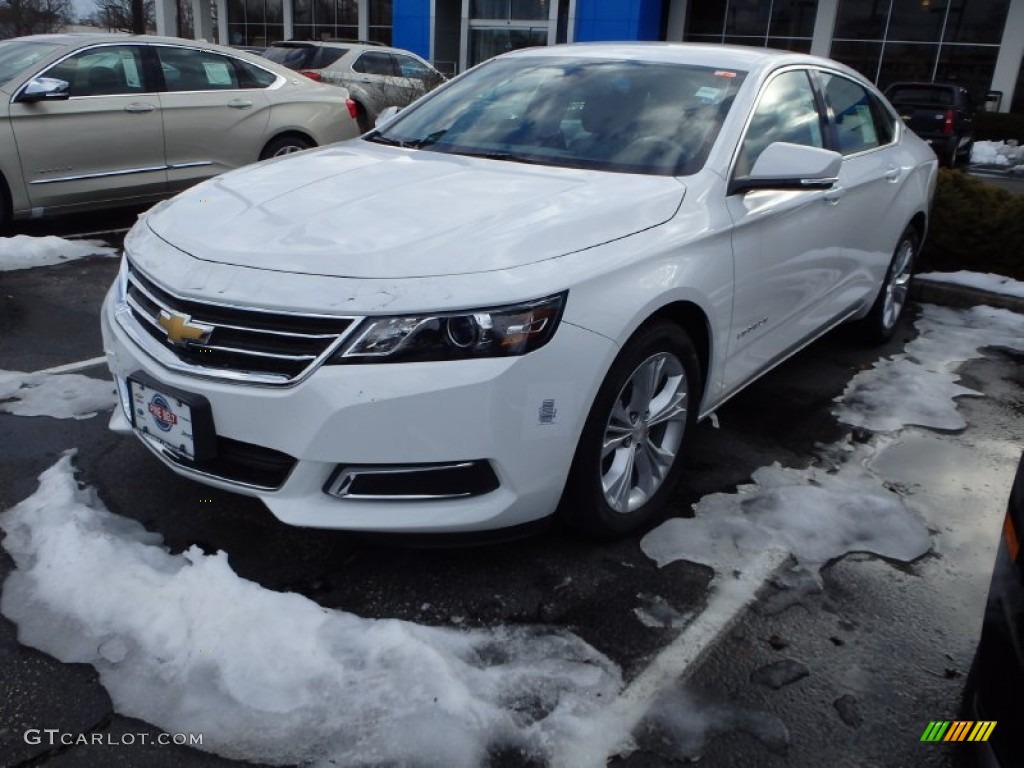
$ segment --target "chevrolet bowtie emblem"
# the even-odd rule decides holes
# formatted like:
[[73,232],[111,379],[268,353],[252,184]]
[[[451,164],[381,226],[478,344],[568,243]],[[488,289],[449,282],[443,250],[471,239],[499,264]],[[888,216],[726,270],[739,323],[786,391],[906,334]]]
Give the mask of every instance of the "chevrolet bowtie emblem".
[[208,341],[213,330],[212,326],[191,322],[190,315],[162,310],[157,320],[158,325],[166,331],[168,341],[174,345],[183,346],[191,342],[203,344]]

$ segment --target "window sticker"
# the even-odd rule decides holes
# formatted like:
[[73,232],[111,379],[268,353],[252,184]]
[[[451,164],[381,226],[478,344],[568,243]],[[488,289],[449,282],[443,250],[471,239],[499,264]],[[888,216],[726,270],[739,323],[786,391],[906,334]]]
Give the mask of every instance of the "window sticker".
[[713,73],[715,77],[734,78],[737,76],[737,73],[733,71],[717,70]]
[[231,86],[233,83],[230,70],[226,62],[217,61],[211,62],[206,60],[203,64],[207,79],[210,85],[223,86]]
[[718,103],[722,93],[722,89],[707,86],[703,86],[697,90],[695,97],[706,104],[712,105]]
[[121,62],[122,64],[127,86],[133,88],[141,89],[142,85],[135,58],[132,52],[124,50],[121,54]]

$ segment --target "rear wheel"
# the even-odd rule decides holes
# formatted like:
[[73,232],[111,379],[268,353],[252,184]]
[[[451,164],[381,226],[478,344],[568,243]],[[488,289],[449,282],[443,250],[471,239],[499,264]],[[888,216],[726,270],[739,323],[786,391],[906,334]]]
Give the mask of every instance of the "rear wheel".
[[312,148],[316,145],[307,138],[293,134],[279,136],[268,143],[260,155],[260,160],[265,160],[274,157],[278,157]]
[[684,440],[694,423],[700,396],[699,362],[690,337],[675,323],[656,320],[636,333],[616,359],[598,393],[581,436],[560,507],[560,516],[572,527],[588,535],[605,539],[625,535],[661,513],[678,479]]
[[915,229],[909,225],[901,235],[878,295],[869,313],[859,324],[866,340],[881,344],[891,338],[903,314],[909,295],[919,238]]

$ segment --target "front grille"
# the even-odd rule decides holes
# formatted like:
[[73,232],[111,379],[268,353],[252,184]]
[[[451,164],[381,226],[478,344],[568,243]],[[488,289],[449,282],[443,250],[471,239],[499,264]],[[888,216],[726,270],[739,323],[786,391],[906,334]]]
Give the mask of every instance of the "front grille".
[[[206,375],[222,375],[250,380],[258,383],[285,384],[296,380],[321,360],[335,343],[352,325],[353,319],[278,313],[209,304],[175,296],[157,286],[131,265],[128,277],[127,303],[139,328],[178,359],[185,370]],[[204,326],[211,329],[207,338],[173,343],[169,340],[167,330],[159,324],[162,312],[165,318],[184,315],[190,326]]]

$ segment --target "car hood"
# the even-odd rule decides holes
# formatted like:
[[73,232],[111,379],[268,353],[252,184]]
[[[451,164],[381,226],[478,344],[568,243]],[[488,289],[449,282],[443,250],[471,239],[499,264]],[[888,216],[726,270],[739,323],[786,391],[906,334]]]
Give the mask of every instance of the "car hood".
[[340,277],[389,279],[449,275],[508,269],[596,246],[662,224],[676,213],[686,188],[675,178],[557,168],[379,146],[359,140],[245,168],[205,182],[152,209],[145,219],[155,235],[200,260],[269,270]]

